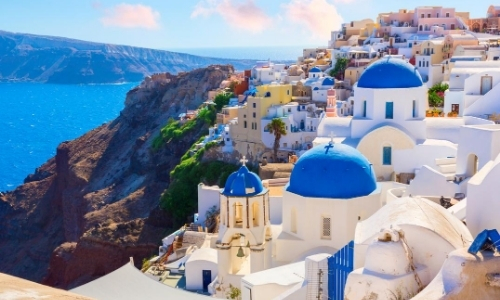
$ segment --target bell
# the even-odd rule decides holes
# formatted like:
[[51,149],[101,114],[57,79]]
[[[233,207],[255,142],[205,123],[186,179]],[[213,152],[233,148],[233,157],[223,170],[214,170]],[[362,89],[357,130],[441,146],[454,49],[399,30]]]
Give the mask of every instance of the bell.
[[245,256],[243,250],[241,246],[240,246],[237,253],[237,257],[240,257],[241,258]]

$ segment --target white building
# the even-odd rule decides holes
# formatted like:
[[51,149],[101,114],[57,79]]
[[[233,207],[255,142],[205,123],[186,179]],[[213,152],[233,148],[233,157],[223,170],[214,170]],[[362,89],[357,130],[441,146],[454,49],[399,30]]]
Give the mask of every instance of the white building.
[[262,141],[265,146],[269,148],[273,148],[274,140],[275,139],[274,134],[271,134],[267,128],[267,125],[275,118],[280,118],[285,124],[285,128],[288,133],[280,138],[280,150],[301,151],[306,150],[312,147],[312,142],[316,136],[318,126],[322,113],[318,111],[316,105],[310,103],[304,104],[300,104],[296,102],[291,102],[285,105],[281,105],[271,106],[267,109],[267,113],[266,117],[261,119]]
[[250,82],[252,85],[256,85],[269,84],[273,82],[281,82],[282,77],[286,77],[287,73],[285,69],[286,65],[282,64],[275,64],[269,61],[258,61],[255,66],[251,70],[251,75]]
[[444,111],[446,113],[453,111],[458,113],[459,116],[467,115],[472,116],[478,116],[495,113],[500,113],[500,103],[497,99],[496,95],[500,89],[500,61],[457,61],[451,71],[449,83],[449,89],[445,92]]
[[186,289],[192,291],[206,291],[210,283],[214,281],[218,274],[217,255],[217,250],[208,247],[206,248],[195,249],[187,260],[185,264]]

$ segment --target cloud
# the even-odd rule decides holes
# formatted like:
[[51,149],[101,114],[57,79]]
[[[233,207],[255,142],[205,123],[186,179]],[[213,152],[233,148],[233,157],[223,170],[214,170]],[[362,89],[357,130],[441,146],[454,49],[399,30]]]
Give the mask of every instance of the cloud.
[[262,32],[272,24],[272,19],[259,7],[255,4],[253,0],[246,0],[242,3],[241,1],[236,3],[232,0],[203,0],[197,4],[191,14],[191,18],[196,18],[200,16],[207,17],[214,14],[218,14],[231,26],[254,33]]
[[160,14],[151,8],[151,7],[139,4],[127,4],[123,3],[104,10],[105,15],[100,20],[104,26],[112,27],[133,28],[142,28],[150,30],[154,30],[160,28],[159,24]]
[[[335,5],[326,0],[291,0],[289,3],[281,5],[284,9],[286,17],[291,21],[305,26],[315,37],[326,39],[330,37],[331,31],[340,29],[343,19],[337,11]],[[343,1],[352,1],[350,0],[340,0]]]

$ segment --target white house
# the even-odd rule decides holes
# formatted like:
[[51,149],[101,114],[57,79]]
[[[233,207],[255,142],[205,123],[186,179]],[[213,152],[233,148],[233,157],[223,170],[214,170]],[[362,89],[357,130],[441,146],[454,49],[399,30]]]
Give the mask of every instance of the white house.
[[449,88],[445,93],[444,108],[444,112],[447,113],[452,111],[457,112],[459,116],[467,115],[476,116],[494,113],[500,113],[500,102],[496,101],[496,94],[498,94],[500,78],[500,61],[456,61],[451,71],[449,81]]
[[274,82],[280,82],[282,78],[287,74],[285,69],[286,65],[282,64],[275,64],[269,61],[258,61],[255,66],[251,70],[251,76],[250,81],[253,85],[257,85],[268,84]]
[[312,147],[312,142],[316,136],[317,129],[321,116],[322,112],[318,112],[316,105],[311,103],[304,104],[300,104],[296,102],[291,102],[284,105],[276,105],[268,107],[266,117],[261,119],[262,141],[265,146],[269,148],[273,148],[274,140],[275,139],[274,134],[271,134],[267,128],[267,125],[275,118],[280,118],[285,124],[285,128],[288,133],[280,138],[280,149],[284,150],[299,151],[307,150]]
[[217,254],[217,250],[208,247],[194,250],[186,262],[185,265],[186,289],[193,291],[207,291],[209,284],[213,282],[218,275]]

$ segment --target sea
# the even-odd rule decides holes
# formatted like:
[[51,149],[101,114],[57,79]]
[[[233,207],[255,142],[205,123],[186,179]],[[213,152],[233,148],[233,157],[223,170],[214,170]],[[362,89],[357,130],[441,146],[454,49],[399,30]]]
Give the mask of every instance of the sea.
[[[64,85],[29,83],[0,83],[0,136],[2,143],[0,154],[0,192],[12,190],[22,183],[27,175],[34,173],[35,169],[55,155],[56,148],[61,142],[74,139],[82,135],[86,132],[117,117],[123,108],[126,93],[139,83],[88,85]],[[296,60],[302,53],[302,49],[315,46],[281,46],[279,47],[245,47],[211,48],[188,48],[164,49],[173,51],[209,57],[239,59],[272,60]]]
[[116,118],[124,107],[126,93],[140,83],[89,85],[65,85],[30,83],[0,83],[0,136],[1,140],[0,161],[0,192],[11,190],[21,184],[28,174],[34,173],[35,169],[55,155],[56,148],[61,142],[74,139],[92,129]]

